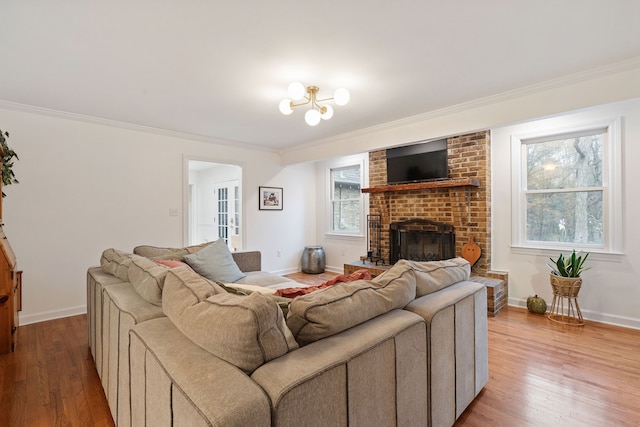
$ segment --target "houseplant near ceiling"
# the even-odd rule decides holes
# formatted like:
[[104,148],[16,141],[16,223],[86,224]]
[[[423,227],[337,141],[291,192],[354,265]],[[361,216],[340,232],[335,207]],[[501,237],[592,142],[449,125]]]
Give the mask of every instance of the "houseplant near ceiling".
[[560,323],[574,325],[584,325],[584,321],[581,314],[577,299],[582,283],[581,273],[591,267],[585,267],[585,263],[589,255],[588,251],[584,256],[578,255],[574,249],[571,255],[566,258],[561,253],[556,260],[550,258],[553,264],[547,263],[547,266],[551,269],[550,282],[553,292],[553,300],[549,319]]
[[[0,155],[2,158],[2,185],[5,186],[12,184],[18,184],[19,182],[15,177],[13,170],[14,161],[13,159],[19,160],[18,156],[15,151],[8,147],[7,140],[9,137],[9,133],[4,131],[0,130],[0,146],[1,148]],[[3,190],[2,195],[3,199],[5,195]]]

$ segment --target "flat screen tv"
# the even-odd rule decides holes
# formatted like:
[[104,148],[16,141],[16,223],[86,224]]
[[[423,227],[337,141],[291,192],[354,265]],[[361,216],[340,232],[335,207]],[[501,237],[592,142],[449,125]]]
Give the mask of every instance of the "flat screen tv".
[[448,163],[447,140],[441,139],[412,145],[388,149],[386,150],[387,166],[387,184],[393,184],[419,182],[448,179]]

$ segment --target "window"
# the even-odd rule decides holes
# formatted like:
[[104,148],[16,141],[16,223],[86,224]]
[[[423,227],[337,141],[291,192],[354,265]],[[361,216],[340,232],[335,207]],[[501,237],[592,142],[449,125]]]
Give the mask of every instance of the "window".
[[349,234],[362,234],[362,229],[361,222],[363,205],[361,189],[362,183],[362,164],[356,164],[341,167],[331,168],[330,173],[330,232],[334,233]]
[[548,135],[519,138],[513,138],[513,149],[520,157],[514,160],[518,176],[514,176],[514,181],[520,184],[515,191],[514,228],[515,244],[519,246],[542,248],[578,249],[612,251],[620,244],[619,227],[614,219],[621,215],[621,206],[616,205],[620,192],[620,172],[619,141],[616,141],[614,124],[611,125]]

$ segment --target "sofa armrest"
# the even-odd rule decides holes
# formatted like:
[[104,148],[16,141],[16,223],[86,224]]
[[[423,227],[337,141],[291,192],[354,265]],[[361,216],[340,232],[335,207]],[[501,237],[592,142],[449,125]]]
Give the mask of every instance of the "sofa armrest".
[[427,416],[426,359],[426,326],[424,320],[412,313],[402,310],[393,310],[340,333],[314,342],[263,365],[253,372],[251,378],[263,388],[271,401],[273,425],[284,426],[317,425],[320,421],[325,425],[421,425]]
[[261,251],[241,251],[239,252],[232,252],[232,255],[236,263],[241,271],[247,273],[245,272],[260,271],[261,269]]
[[250,426],[271,427],[271,414],[268,399],[262,389],[241,370],[206,351],[191,341],[176,328],[168,317],[141,322],[130,331],[130,354],[132,425],[172,425],[175,420],[180,420],[181,425],[199,425],[241,427]]
[[486,288],[482,284],[469,281],[461,281],[440,290],[417,298],[404,308],[424,318],[427,324],[427,345],[429,349],[428,368],[428,380],[430,396],[429,425],[453,425],[457,419],[478,394],[488,381],[488,341],[486,303]]

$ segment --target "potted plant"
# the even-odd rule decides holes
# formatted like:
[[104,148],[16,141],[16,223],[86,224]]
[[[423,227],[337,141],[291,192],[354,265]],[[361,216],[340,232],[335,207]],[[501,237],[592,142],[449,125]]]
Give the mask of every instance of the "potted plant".
[[[14,161],[13,159],[19,160],[18,155],[8,146],[7,141],[10,133],[0,130],[0,156],[2,159],[2,185],[5,186],[12,184],[18,184],[19,182],[15,177],[13,170]],[[2,196],[4,199],[5,195],[3,190]]]
[[550,278],[550,282],[553,289],[554,295],[569,297],[576,297],[580,289],[582,282],[580,275],[582,272],[587,270],[591,267],[585,267],[585,263],[589,255],[588,251],[584,256],[578,255],[574,249],[571,255],[565,258],[561,252],[556,260],[550,257],[553,264],[547,263],[551,271]]

